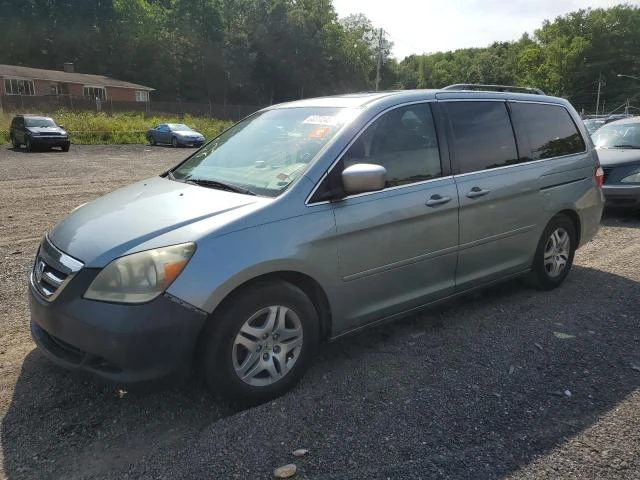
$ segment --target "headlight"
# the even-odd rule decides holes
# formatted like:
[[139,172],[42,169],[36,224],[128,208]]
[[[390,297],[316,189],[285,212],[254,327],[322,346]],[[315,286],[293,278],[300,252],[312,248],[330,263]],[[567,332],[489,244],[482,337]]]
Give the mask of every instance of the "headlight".
[[621,180],[622,183],[640,183],[640,172],[637,172],[637,173],[630,175],[626,177]]
[[102,270],[91,284],[83,296],[88,299],[119,303],[144,303],[152,300],[165,291],[181,272],[193,254],[196,248],[193,242],[140,252],[122,257],[113,261]]

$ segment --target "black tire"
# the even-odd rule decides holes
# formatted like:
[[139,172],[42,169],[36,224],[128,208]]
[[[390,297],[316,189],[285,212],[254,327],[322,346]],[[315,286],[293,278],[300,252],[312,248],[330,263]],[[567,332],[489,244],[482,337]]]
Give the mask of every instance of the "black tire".
[[[204,382],[213,394],[225,403],[237,407],[245,407],[259,404],[280,396],[295,386],[311,363],[315,354],[319,338],[319,323],[317,311],[310,299],[297,286],[281,281],[275,281],[267,283],[259,283],[239,292],[229,299],[212,315],[202,335],[200,346],[201,371]],[[287,317],[293,312],[302,330],[301,345],[289,370],[280,378],[268,384],[259,386],[251,385],[241,378],[234,367],[234,355],[238,355],[239,348],[234,346],[241,329],[252,316],[275,305],[288,308]],[[276,360],[276,354],[286,355],[287,359],[294,356],[292,352],[281,351],[279,344],[274,339],[280,331],[284,337],[284,329],[278,330],[283,324],[278,320],[281,325],[272,331],[276,334],[272,339],[263,337],[255,342],[258,346],[254,352],[247,351],[245,359],[257,368],[247,368],[259,372],[251,381],[263,381],[258,375],[268,372],[259,365],[281,365]],[[254,360],[249,360],[249,355],[253,355]]]
[[151,146],[155,146],[156,145],[156,141],[153,135],[149,135],[148,138],[149,143]]
[[68,152],[70,148],[70,144],[66,144],[61,147],[62,152]]
[[27,137],[25,141],[25,146],[27,151],[29,151],[29,152],[33,150],[33,146],[29,137]]
[[[569,273],[571,269],[577,244],[577,238],[574,223],[565,214],[559,214],[551,219],[544,231],[538,243],[533,262],[531,272],[525,277],[526,283],[540,290],[550,290],[556,288],[561,285]],[[554,245],[561,242],[557,242],[556,238],[562,238],[565,233],[568,237],[568,251],[562,253],[564,249],[557,249]],[[557,271],[554,271],[554,258],[561,258],[565,262],[563,267]],[[551,257],[545,262],[545,253],[551,253]],[[552,238],[555,233],[559,233],[560,237]]]
[[12,134],[10,139],[11,141],[11,143],[14,149],[19,149],[21,145],[15,138]]
[[174,148],[176,148],[180,146],[178,141],[176,137],[172,137],[171,143]]

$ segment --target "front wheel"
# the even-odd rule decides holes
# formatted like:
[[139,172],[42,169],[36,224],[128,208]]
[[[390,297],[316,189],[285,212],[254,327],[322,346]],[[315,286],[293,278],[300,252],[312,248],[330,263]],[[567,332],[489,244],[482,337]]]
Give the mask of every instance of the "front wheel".
[[210,318],[208,326],[203,333],[201,356],[204,381],[213,393],[227,403],[238,406],[250,406],[270,400],[281,395],[293,387],[301,378],[313,359],[319,338],[318,314],[312,302],[300,289],[289,283],[277,281],[257,284],[235,295]]
[[153,135],[149,135],[148,138],[149,143],[151,146],[155,146],[156,145],[156,141]]
[[171,143],[174,148],[177,148],[179,145],[178,141],[176,137],[172,137]]
[[27,151],[31,151],[33,150],[33,146],[30,138],[27,137],[25,142],[25,146]]
[[11,141],[11,143],[14,149],[19,149],[21,145],[20,144],[12,134],[10,139]]
[[529,284],[541,290],[550,290],[559,286],[570,272],[577,246],[575,226],[571,220],[564,214],[560,214],[551,219],[540,239],[535,254],[531,271],[526,278]]

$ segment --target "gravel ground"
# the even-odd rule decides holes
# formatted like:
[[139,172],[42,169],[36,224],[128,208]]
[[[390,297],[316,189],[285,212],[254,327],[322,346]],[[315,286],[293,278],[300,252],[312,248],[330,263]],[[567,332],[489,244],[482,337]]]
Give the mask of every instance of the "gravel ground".
[[[156,174],[186,155],[186,150],[137,146],[72,146],[71,153],[26,153],[0,147],[0,416],[0,478],[115,478],[185,479],[220,478],[271,479],[274,467],[296,462],[299,478],[336,479],[438,478],[589,479],[640,478],[640,217],[608,212],[598,237],[578,252],[572,274],[561,288],[543,294],[513,282],[322,347],[317,361],[296,389],[276,401],[246,411],[232,412],[217,405],[194,381],[181,389],[122,395],[52,366],[35,349],[29,337],[26,280],[40,236],[77,205],[135,180]],[[301,447],[310,450],[304,458],[295,458],[290,452]]]

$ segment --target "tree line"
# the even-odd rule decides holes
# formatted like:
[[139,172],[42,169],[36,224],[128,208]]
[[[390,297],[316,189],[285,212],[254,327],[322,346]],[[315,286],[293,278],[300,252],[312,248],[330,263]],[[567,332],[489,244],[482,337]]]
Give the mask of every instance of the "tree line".
[[[265,104],[307,97],[374,89],[379,46],[377,28],[362,14],[339,19],[330,0],[0,0],[0,63],[57,69],[65,62],[75,62],[77,71],[106,75],[156,88],[153,98],[161,100],[208,101],[215,103]],[[487,47],[409,56],[399,61],[389,56],[392,44],[383,41],[382,88],[436,88],[455,83],[478,83],[535,86],[548,93],[568,98],[578,109],[595,110],[597,83],[610,110],[629,98],[632,104],[640,99],[640,81],[629,77],[640,77],[640,7],[621,5],[607,9],[583,9],[546,22],[531,35],[525,34],[514,42],[497,42]]]

